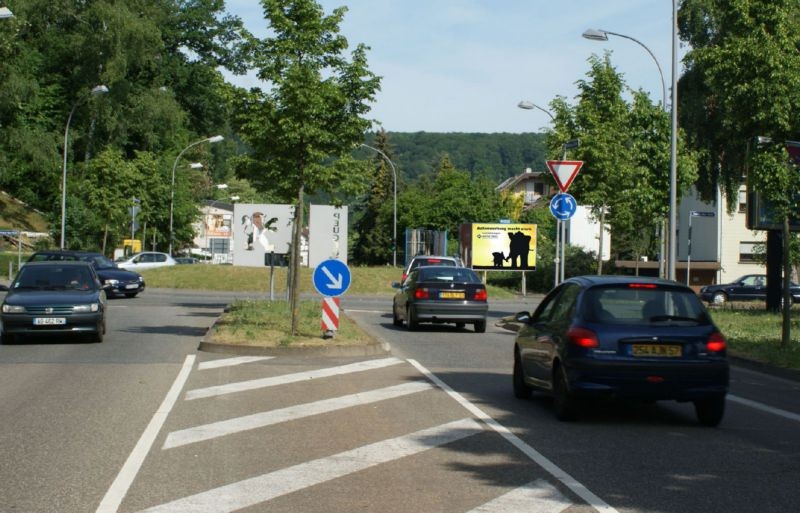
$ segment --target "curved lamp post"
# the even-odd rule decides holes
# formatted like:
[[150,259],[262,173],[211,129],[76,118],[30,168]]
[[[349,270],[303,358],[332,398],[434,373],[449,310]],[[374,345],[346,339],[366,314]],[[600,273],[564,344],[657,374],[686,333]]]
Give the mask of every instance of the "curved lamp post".
[[396,169],[393,163],[383,151],[363,143],[360,145],[374,151],[381,155],[389,164],[392,170],[393,176],[393,236],[392,240],[393,254],[393,266],[396,267],[397,263],[397,253],[396,249],[397,241],[397,178]]
[[[677,174],[676,170],[677,160],[676,150],[677,146],[677,88],[676,79],[677,31],[676,27],[677,13],[677,5],[675,0],[671,3],[673,8],[672,39],[672,65],[671,138],[670,164],[669,177],[670,181],[669,198],[669,218],[667,258],[667,278],[675,281],[676,252],[677,246],[676,242],[677,190]],[[628,39],[638,44],[646,50],[656,64],[660,75],[662,86],[662,108],[666,111],[666,88],[663,73],[657,59],[648,47],[633,37],[605,30],[588,29],[581,36],[587,39],[598,41],[608,41],[608,34]]]
[[[65,231],[66,209],[66,187],[67,165],[69,125],[76,109],[88,96],[81,96],[75,103],[72,108],[68,117],[65,130],[64,141],[62,180],[61,222],[60,243],[60,249],[65,249]],[[90,90],[90,95],[94,95],[107,93],[110,90],[104,85],[99,85]]]
[[172,256],[173,244],[173,238],[174,234],[173,229],[174,194],[175,180],[175,174],[177,165],[182,155],[188,150],[193,147],[203,143],[214,143],[222,141],[225,138],[221,135],[217,135],[211,137],[202,139],[191,144],[186,147],[180,152],[176,158],[172,169],[171,182],[170,212],[169,221],[169,249],[168,253]]

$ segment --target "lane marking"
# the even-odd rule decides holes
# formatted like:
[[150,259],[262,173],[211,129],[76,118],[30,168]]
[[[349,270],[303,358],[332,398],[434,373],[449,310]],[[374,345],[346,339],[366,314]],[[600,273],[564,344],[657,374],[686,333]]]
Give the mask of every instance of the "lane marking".
[[198,365],[198,370],[205,370],[238,365],[272,359],[276,357],[271,356],[244,356],[240,357],[227,358],[203,362]]
[[134,448],[96,510],[97,513],[116,513],[142,465],[166,419],[178,398],[180,392],[184,386],[195,361],[196,355],[187,355],[182,367],[173,384]]
[[343,308],[343,310],[347,313],[362,313],[379,314],[386,313],[385,311],[381,310],[380,311],[374,310],[353,309],[349,308]]
[[267,378],[263,378],[191,390],[186,393],[186,400],[192,400],[264,388],[308,380],[377,369],[402,363],[403,361],[394,357],[366,361],[340,366],[290,374]]
[[545,481],[541,479],[525,485],[471,510],[466,513],[559,513],[573,505],[556,488]]
[[310,461],[189,496],[144,510],[140,513],[223,513],[236,511],[254,505],[362,470],[409,456],[483,432],[483,427],[474,420],[468,418],[371,444],[331,456]]
[[618,513],[616,509],[612,507],[543,455],[527,444],[505,427],[467,400],[460,394],[456,392],[429,370],[413,359],[407,360],[416,368],[463,406],[517,448],[524,454],[557,479],[569,489],[598,511],[606,513]]
[[734,402],[759,410],[779,416],[794,421],[800,422],[800,415],[795,413],[780,409],[761,403],[740,397],[728,394],[727,399]]
[[433,385],[426,381],[392,386],[326,400],[322,400],[308,403],[217,422],[172,432],[167,437],[162,449],[168,449],[267,426],[351,407],[363,405],[434,389]]

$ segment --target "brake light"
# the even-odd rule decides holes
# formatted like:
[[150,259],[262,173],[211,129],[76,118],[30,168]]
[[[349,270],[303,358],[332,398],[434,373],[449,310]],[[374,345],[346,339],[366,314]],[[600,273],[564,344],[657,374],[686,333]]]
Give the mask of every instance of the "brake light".
[[474,300],[481,301],[486,301],[488,297],[487,295],[487,291],[484,289],[479,289],[475,291]]
[[428,259],[427,262],[429,264],[437,264],[441,262],[441,260],[439,259]]
[[416,289],[414,293],[415,300],[416,299],[428,299],[429,297],[429,292],[427,288],[422,288],[420,289]]
[[630,283],[629,285],[628,283],[628,288],[637,289],[653,289],[657,288],[657,284],[645,283]]
[[712,352],[718,352],[726,350],[726,341],[723,335],[719,332],[715,332],[710,335],[708,340],[706,343],[707,349]]
[[572,328],[567,332],[567,336],[570,342],[584,348],[594,348],[599,346],[599,341],[596,334],[592,331],[584,328]]

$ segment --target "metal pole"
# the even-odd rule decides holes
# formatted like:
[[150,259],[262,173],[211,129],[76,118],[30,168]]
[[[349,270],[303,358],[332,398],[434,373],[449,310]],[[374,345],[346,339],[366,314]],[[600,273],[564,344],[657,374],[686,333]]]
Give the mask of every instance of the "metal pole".
[[564,272],[566,257],[566,233],[567,221],[562,221],[561,224],[562,231],[561,242],[561,252],[560,273],[560,277],[559,281],[560,283],[564,281]]
[[669,229],[668,279],[675,280],[676,252],[677,199],[677,180],[676,176],[677,154],[677,56],[678,52],[677,43],[677,0],[672,0],[672,78],[671,101],[671,136],[670,169],[669,177],[670,183],[669,203],[670,209]]
[[692,212],[689,213],[688,228],[687,263],[687,267],[686,274],[687,272],[686,281],[686,285],[690,287],[690,268],[692,245]]
[[555,274],[554,287],[559,284],[560,266],[560,261],[559,257],[560,245],[561,221],[557,219],[556,239],[554,249],[554,266]]
[[66,204],[66,185],[67,165],[68,143],[68,136],[71,120],[77,107],[82,102],[80,98],[73,106],[68,117],[65,130],[64,141],[62,180],[61,216],[60,249],[65,250],[65,226]]

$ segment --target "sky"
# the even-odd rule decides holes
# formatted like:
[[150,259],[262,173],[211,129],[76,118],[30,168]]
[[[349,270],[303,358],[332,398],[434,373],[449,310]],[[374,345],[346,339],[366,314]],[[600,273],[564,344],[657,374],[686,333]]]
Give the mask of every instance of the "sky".
[[[512,133],[537,132],[547,129],[551,118],[539,109],[523,110],[516,106],[523,99],[546,109],[555,96],[563,96],[574,105],[578,80],[587,78],[589,56],[611,51],[611,62],[630,88],[647,90],[655,104],[662,101],[661,67],[668,97],[672,74],[672,1],[660,0],[317,0],[327,14],[341,5],[348,9],[340,28],[352,49],[361,42],[370,48],[367,54],[369,69],[383,79],[368,117],[389,132],[505,132]],[[247,28],[259,38],[267,36],[267,23],[258,0],[226,0],[226,11],[240,17]],[[611,35],[606,43],[581,38],[585,29],[601,29],[632,37],[647,47],[655,58],[634,41]],[[227,74],[228,80],[242,87],[265,87],[252,75],[235,77]],[[679,57],[685,53],[685,48],[679,48]]]

